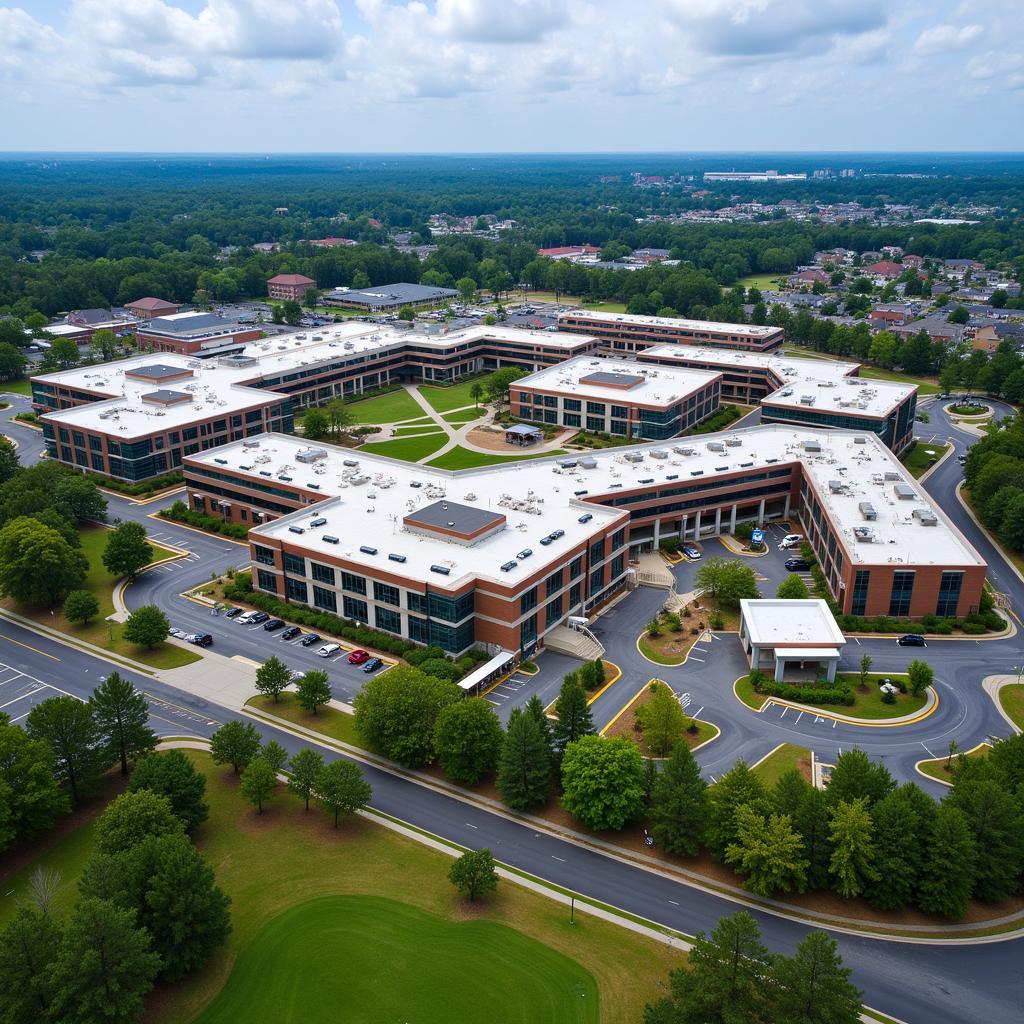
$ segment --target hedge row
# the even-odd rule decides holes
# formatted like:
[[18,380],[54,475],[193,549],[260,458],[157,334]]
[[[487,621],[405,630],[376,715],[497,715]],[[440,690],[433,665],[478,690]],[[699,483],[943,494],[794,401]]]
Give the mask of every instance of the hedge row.
[[755,683],[755,691],[767,696],[800,703],[843,705],[854,705],[855,695],[851,689],[844,687],[836,687],[828,688],[782,684],[767,680],[759,684]]
[[1006,621],[994,611],[982,613],[974,613],[962,619],[925,616],[920,622],[883,616],[869,617],[846,615],[836,616],[841,629],[853,632],[872,632],[894,634],[927,634],[950,635],[958,628],[968,635],[979,635],[990,631],[999,632],[1006,628]]
[[713,416],[692,430],[692,434],[700,434],[716,432],[723,429],[742,416],[741,411],[734,405],[722,405]]
[[153,493],[182,485],[184,481],[183,473],[173,473],[135,483],[131,483],[106,477],[101,474],[88,472],[87,476],[96,482],[98,486],[127,495],[136,496]]
[[170,508],[160,511],[159,515],[163,518],[179,522],[210,532],[219,534],[236,539],[243,540],[247,538],[249,528],[243,524],[230,522],[217,517],[191,510],[180,500],[174,502]]

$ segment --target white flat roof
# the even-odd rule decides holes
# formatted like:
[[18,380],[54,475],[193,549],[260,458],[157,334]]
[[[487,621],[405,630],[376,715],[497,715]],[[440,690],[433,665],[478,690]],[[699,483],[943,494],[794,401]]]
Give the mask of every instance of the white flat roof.
[[854,374],[861,367],[858,363],[776,353],[762,353],[706,346],[681,346],[672,342],[649,347],[642,352],[645,357],[655,356],[682,359],[706,360],[728,368],[770,370],[785,381],[810,376],[816,376],[826,379],[836,379]]
[[59,337],[75,334],[79,334],[90,329],[90,328],[77,325],[67,324],[46,325],[43,330],[52,336]]
[[746,324],[727,323],[633,314],[604,312],[600,310],[574,310],[560,315],[559,319],[571,316],[603,322],[611,321],[626,324],[658,326],[687,330],[715,331],[753,337],[767,337],[779,331],[777,327]]
[[[721,376],[718,372],[644,363],[634,360],[587,356],[579,356],[533,373],[515,382],[515,387],[525,387],[602,401],[662,407],[674,405],[689,395],[704,388]],[[608,375],[622,379],[620,387]]]
[[[255,439],[259,445],[236,442],[188,458],[207,467],[266,474],[268,484],[281,475],[291,476],[292,486],[317,483],[315,490],[338,499],[285,517],[257,529],[255,535],[275,536],[381,568],[398,569],[386,562],[389,551],[408,555],[401,573],[450,587],[464,574],[490,575],[507,583],[516,577],[500,572],[500,565],[527,547],[531,548],[530,569],[558,559],[566,544],[592,533],[598,518],[615,519],[620,510],[595,504],[593,498],[640,487],[640,480],[684,486],[708,480],[721,467],[752,472],[799,461],[837,524],[853,562],[864,566],[901,564],[979,566],[985,562],[877,437],[844,431],[822,431],[778,425],[760,425],[724,433],[580,454],[525,460],[455,473],[323,444],[311,445],[292,435],[267,434]],[[402,527],[402,517],[443,495],[457,502],[508,514],[508,529],[469,548],[408,532]],[[287,528],[316,516],[327,517],[327,525],[298,537]],[[325,450],[326,456],[313,464],[303,465],[295,456],[313,447]],[[918,499],[907,502],[894,497],[894,482],[909,485]],[[911,512],[928,506],[935,514],[936,526],[925,526]],[[858,505],[870,500],[878,512],[875,522],[865,522]],[[566,530],[567,537],[543,547],[538,541],[557,528]],[[449,564],[451,574],[446,580],[430,572],[430,564]],[[562,468],[562,462],[593,459],[593,468]],[[857,541],[853,528],[870,527],[872,540]],[[383,554],[370,557],[359,553],[360,545],[377,546]],[[340,545],[324,544],[322,534],[340,537]],[[589,511],[596,521],[579,525],[578,517]],[[831,493],[829,481],[841,481],[843,492]],[[626,453],[642,453],[641,462],[628,462]],[[370,478],[364,484],[351,484],[356,473]],[[724,438],[739,439],[739,446],[723,446]],[[344,467],[344,460],[358,460],[358,467]],[[884,481],[884,473],[896,474],[897,481]],[[820,445],[820,451],[805,449],[805,443]],[[708,449],[709,443],[724,447],[723,451]],[[677,453],[691,447],[694,455]]]
[[[826,602],[821,599],[744,599],[740,601],[741,614],[747,636],[751,643],[761,646],[784,648],[791,645],[813,645],[817,648],[828,648],[827,653],[835,653],[835,647],[845,644],[846,640]],[[809,657],[813,657],[813,649],[803,651]]]

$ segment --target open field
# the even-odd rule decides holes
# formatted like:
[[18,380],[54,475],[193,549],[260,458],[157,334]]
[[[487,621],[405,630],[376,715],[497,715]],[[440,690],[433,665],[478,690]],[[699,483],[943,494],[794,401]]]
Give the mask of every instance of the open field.
[[486,921],[449,921],[406,904],[376,897],[333,896],[303,902],[273,919],[244,950],[219,998],[199,1019],[199,1024],[229,1024],[308,1020],[458,1022],[488,1024],[495,1020],[495,1007],[501,1007],[501,1019],[565,1024],[599,1021],[598,989],[593,977],[576,962],[506,926]]
[[[900,460],[916,479],[918,478],[936,462],[944,456],[951,446],[947,444],[927,442],[914,442],[910,448],[900,456]],[[934,452],[934,455],[928,454],[929,450]]]
[[[817,704],[809,699],[796,702],[821,709],[823,713],[830,713],[872,720],[879,720],[902,717],[920,710],[926,702],[926,695],[915,697],[909,693],[896,693],[895,703],[889,704],[882,701],[878,682],[880,678],[888,678],[906,683],[906,676],[890,673],[884,676],[878,673],[869,675],[868,692],[861,692],[859,688],[859,676],[855,674],[838,674],[835,681],[845,683],[852,689],[855,700],[854,705],[830,704]],[[766,701],[774,698],[755,692],[749,676],[745,676],[736,684],[735,691],[741,701],[756,710],[761,708]]]
[[[199,660],[199,653],[165,643],[150,651],[122,640],[123,624],[104,621],[114,611],[113,594],[116,581],[107,571],[102,562],[102,556],[110,531],[101,525],[80,528],[81,550],[89,561],[89,571],[81,588],[90,591],[96,596],[99,606],[98,615],[86,625],[74,624],[67,621],[59,609],[27,608],[17,606],[9,599],[4,601],[4,606],[77,639],[93,644],[115,654],[130,658],[159,669],[179,667]],[[177,553],[151,541],[154,562],[177,555]]]
[[457,470],[519,461],[536,458],[561,455],[565,454],[564,450],[559,449],[542,453],[524,454],[509,457],[477,452],[458,446],[443,455],[427,464],[436,468],[451,470]]
[[422,415],[422,410],[413,398],[403,389],[362,401],[349,402],[347,407],[354,417],[356,422],[362,424],[378,424],[398,422],[414,418]]
[[773,273],[761,273],[744,276],[738,279],[736,283],[746,288],[754,287],[763,292],[777,289],[779,280],[784,280],[786,275]]
[[786,742],[751,770],[768,786],[774,786],[782,775],[794,768],[798,769],[807,781],[811,781],[810,776],[810,763],[811,752],[806,748]]
[[316,715],[306,711],[297,703],[295,692],[287,691],[280,695],[279,701],[274,702],[272,697],[257,695],[246,701],[248,705],[323,734],[344,743],[365,749],[371,749],[360,737],[355,726],[355,719],[353,715],[329,706],[321,708]]
[[1024,684],[1011,684],[1000,689],[999,694],[1000,703],[1003,709],[1020,729],[1024,730]]
[[917,385],[920,395],[938,395],[942,390],[933,379],[921,378],[885,370],[870,366],[862,366],[859,372],[859,376],[871,379],[891,381]]
[[431,433],[414,436],[401,437],[394,440],[363,445],[360,450],[369,453],[412,462],[416,462],[441,448],[448,440],[447,435],[439,431]]

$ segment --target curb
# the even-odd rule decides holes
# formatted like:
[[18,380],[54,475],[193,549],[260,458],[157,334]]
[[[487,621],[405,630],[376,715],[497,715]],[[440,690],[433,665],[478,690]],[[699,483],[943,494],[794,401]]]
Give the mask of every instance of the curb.
[[989,676],[982,680],[982,687],[991,698],[998,712],[1009,725],[1016,735],[1023,731],[1010,717],[1003,707],[999,697],[1000,690],[1005,686],[1019,685],[1013,676]]
[[997,552],[1006,566],[1024,583],[1024,576],[1021,572],[1006,554],[1002,543],[984,526],[980,522],[972,509],[964,498],[962,492],[966,481],[962,480],[955,489],[955,496],[971,520],[978,528]]
[[[914,766],[915,772],[924,778],[931,782],[935,782],[948,788],[952,788],[952,782],[929,774],[923,771],[920,766],[927,763],[938,762],[944,759],[943,758],[928,758],[917,761]],[[957,757],[961,754],[968,756],[985,747],[992,748],[992,745],[986,741],[982,741],[968,751],[958,751]]]

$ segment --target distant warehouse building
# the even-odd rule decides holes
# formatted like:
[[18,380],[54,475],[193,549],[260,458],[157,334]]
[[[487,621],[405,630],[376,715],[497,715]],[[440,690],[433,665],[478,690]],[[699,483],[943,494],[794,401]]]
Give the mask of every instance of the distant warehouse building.
[[360,310],[370,313],[391,312],[405,306],[417,307],[434,304],[445,300],[457,298],[460,293],[456,290],[403,282],[364,289],[337,288],[323,297],[324,304]]
[[598,310],[575,310],[559,315],[558,330],[592,335],[605,340],[608,347],[617,353],[641,351],[650,346],[670,343],[722,347],[758,352],[772,351],[780,346],[785,338],[783,328],[744,324],[724,323],[676,318],[603,312]]
[[196,311],[175,314],[154,318],[141,325],[136,332],[139,351],[171,352],[202,357],[227,354],[233,351],[241,351],[245,345],[260,338],[262,333],[259,329],[209,313]]
[[316,287],[316,282],[312,279],[300,274],[281,274],[271,278],[267,282],[268,297],[272,299],[288,301],[302,301],[308,289]]

